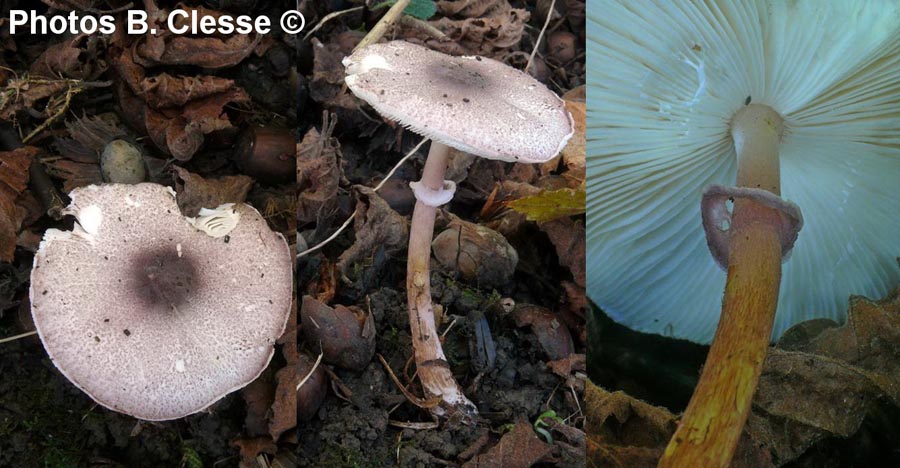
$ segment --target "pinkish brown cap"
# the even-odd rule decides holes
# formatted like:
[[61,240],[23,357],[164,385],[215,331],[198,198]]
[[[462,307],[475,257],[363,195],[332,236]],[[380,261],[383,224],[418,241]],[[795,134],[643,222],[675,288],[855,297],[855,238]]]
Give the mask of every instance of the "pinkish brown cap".
[[563,100],[529,75],[495,60],[478,56],[452,57],[402,40],[371,45],[358,50],[344,60],[347,75],[344,81],[354,94],[368,103],[383,115],[428,138],[469,153],[491,159],[511,162],[538,163],[549,161],[560,152],[574,132],[574,121]]
[[68,212],[78,219],[73,231],[48,230],[34,260],[30,292],[33,318],[40,337],[53,363],[69,380],[103,406],[146,420],[170,420],[201,411],[227,394],[248,384],[264,370],[273,355],[275,341],[283,333],[290,309],[292,273],[290,252],[282,235],[271,231],[257,211],[246,205],[224,205],[214,210],[202,210],[197,218],[182,217],[171,188],[147,183],[135,185],[88,186],[72,191]]

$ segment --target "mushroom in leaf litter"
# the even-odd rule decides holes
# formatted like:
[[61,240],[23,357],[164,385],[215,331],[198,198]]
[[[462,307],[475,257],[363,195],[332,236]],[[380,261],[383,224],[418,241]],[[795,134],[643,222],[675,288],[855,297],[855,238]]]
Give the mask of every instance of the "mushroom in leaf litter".
[[900,117],[900,4],[895,1],[695,1],[603,0],[589,20],[588,41],[591,86],[588,97],[588,294],[614,319],[637,330],[713,344],[693,398],[660,466],[727,466],[747,417],[769,341],[797,322],[819,317],[842,320],[851,294],[881,297],[900,277],[895,258],[900,254]]
[[145,183],[134,185],[115,184],[78,188],[70,194],[72,201],[67,210],[77,221],[72,231],[48,230],[36,255],[31,278],[30,298],[35,326],[52,362],[69,380],[103,406],[145,420],[171,420],[201,411],[227,394],[248,384],[264,370],[274,353],[274,343],[286,327],[291,301],[291,255],[283,236],[272,231],[256,210],[244,204],[227,204],[211,210],[203,209],[197,218],[182,217],[171,188]]
[[420,380],[428,398],[440,397],[443,404],[434,408],[436,415],[458,410],[469,415],[476,414],[476,408],[461,391],[448,365],[437,334],[431,300],[429,264],[436,208],[451,201],[456,185],[444,179],[450,147],[491,159],[511,162],[540,163],[552,159],[560,152],[574,132],[573,118],[565,109],[564,101],[529,75],[494,60],[482,57],[453,57],[402,41],[367,45],[343,60],[347,71],[345,81],[351,91],[383,115],[432,140],[420,182],[410,183],[417,199],[411,223],[408,254],[407,291],[415,359]]

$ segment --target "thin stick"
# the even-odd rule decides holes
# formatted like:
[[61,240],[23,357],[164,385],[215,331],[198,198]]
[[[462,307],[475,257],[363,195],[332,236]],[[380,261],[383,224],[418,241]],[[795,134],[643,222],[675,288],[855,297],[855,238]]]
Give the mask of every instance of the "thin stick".
[[364,6],[358,6],[360,7],[355,7],[344,10],[333,12],[329,14],[324,17],[304,36],[303,41],[307,40],[310,36],[316,32],[328,22],[340,16],[357,11],[364,9]]
[[[355,210],[340,227],[336,232],[315,246],[298,253],[297,258],[299,258],[310,254],[322,248],[337,237],[347,228],[354,218],[357,213],[357,210]],[[390,179],[400,166],[410,159],[425,143],[429,141],[426,137],[400,160],[395,165],[391,170],[373,190],[376,192],[383,187],[386,182]]]
[[366,46],[377,42],[383,37],[389,26],[393,24],[402,14],[405,9],[412,0],[398,0],[376,24],[369,32],[357,45],[354,49],[354,52]]
[[302,386],[310,379],[319,366],[323,357],[324,352],[320,352],[312,368],[304,378],[297,384],[296,390],[299,391]]
[[553,14],[556,0],[552,0],[547,15],[547,17],[537,39],[532,52],[527,63],[524,71],[527,73],[532,64],[534,58],[537,52],[546,30],[547,30]]
[[28,332],[1,339],[0,340],[0,344],[1,344],[14,341],[31,336],[37,334],[37,331],[32,331]]

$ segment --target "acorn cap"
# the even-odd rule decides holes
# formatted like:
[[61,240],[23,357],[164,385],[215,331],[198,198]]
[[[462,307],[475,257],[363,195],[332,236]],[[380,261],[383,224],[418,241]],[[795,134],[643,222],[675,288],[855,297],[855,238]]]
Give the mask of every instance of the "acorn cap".
[[368,103],[384,116],[428,138],[466,152],[491,159],[511,162],[540,163],[552,159],[560,152],[574,132],[573,118],[565,108],[564,101],[531,76],[497,61],[480,56],[452,57],[402,40],[371,45],[356,51],[343,62],[346,68],[346,84],[355,95]]
[[701,219],[701,199],[704,188],[714,184],[733,186],[736,180],[736,155],[729,126],[735,112],[750,103],[768,105],[784,118],[785,133],[779,146],[782,198],[801,207],[804,225],[783,268],[773,339],[799,321],[817,318],[844,320],[850,294],[881,297],[900,280],[896,259],[900,252],[900,200],[895,189],[900,183],[900,9],[897,2],[723,1],[712,7],[703,2],[610,1],[602,14],[588,20],[588,62],[599,66],[591,69],[587,139],[588,191],[588,295],[613,319],[636,330],[703,342],[711,341],[719,319],[726,276],[709,253]]
[[33,319],[40,337],[54,365],[79,388],[103,406],[145,420],[170,420],[201,411],[227,394],[248,384],[264,370],[273,355],[275,342],[285,329],[291,302],[291,256],[284,238],[271,230],[257,211],[246,205],[225,205],[215,210],[202,210],[197,218],[182,217],[171,188],[145,183],[136,185],[113,184],[74,189],[68,211],[78,219],[73,231],[48,230],[34,259],[30,293]]

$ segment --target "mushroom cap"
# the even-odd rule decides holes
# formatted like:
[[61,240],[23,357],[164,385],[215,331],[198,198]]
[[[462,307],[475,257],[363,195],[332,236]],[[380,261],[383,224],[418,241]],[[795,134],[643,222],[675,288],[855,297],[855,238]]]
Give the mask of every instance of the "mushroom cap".
[[170,420],[201,411],[227,394],[248,384],[264,370],[273,355],[275,342],[285,328],[291,303],[292,272],[290,251],[282,235],[271,231],[257,211],[246,205],[225,205],[214,211],[206,210],[196,219],[182,217],[171,188],[145,183],[136,185],[113,184],[74,189],[68,211],[78,219],[72,232],[48,230],[34,259],[30,292],[33,321],[52,362],[71,382],[103,406],[145,420]]
[[899,2],[798,0],[790,2],[746,1],[697,2],[693,1],[605,0],[588,22],[588,62],[601,65],[590,69],[588,101],[588,295],[615,320],[636,330],[709,343],[718,323],[726,276],[709,253],[701,221],[700,202],[705,186],[736,184],[736,155],[728,126],[734,113],[749,101],[770,106],[784,118],[785,134],[779,147],[782,197],[800,206],[805,224],[784,267],[773,339],[795,323],[817,317],[844,320],[850,294],[880,297],[900,280],[896,259],[900,252],[900,128],[900,10]]
[[453,57],[402,40],[371,45],[360,49],[344,59],[347,74],[345,81],[352,92],[375,108],[379,113],[428,138],[463,151],[490,159],[512,162],[538,163],[550,160],[562,150],[574,131],[574,122],[562,99],[529,75],[495,60],[479,56]]

